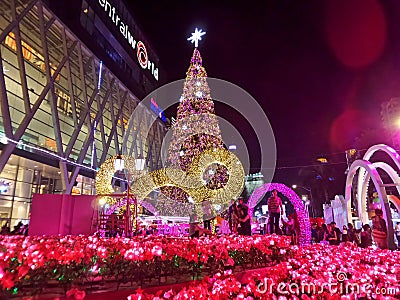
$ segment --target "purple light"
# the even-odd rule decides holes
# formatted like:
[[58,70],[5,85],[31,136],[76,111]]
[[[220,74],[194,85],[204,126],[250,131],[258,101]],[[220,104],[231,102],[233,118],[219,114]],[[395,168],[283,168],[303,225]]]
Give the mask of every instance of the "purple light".
[[280,183],[267,183],[259,187],[254,190],[249,199],[249,203],[250,215],[254,214],[253,213],[253,209],[264,194],[270,191],[274,190],[278,191],[288,198],[293,205],[296,212],[300,227],[300,233],[299,242],[300,246],[305,246],[310,244],[311,240],[311,228],[310,224],[309,215],[303,203],[303,202],[293,190],[285,185]]

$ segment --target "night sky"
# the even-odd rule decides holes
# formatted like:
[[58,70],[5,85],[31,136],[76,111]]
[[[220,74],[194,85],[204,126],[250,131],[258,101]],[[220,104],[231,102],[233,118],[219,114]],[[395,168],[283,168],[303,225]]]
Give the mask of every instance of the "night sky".
[[[380,108],[382,102],[400,95],[400,2],[395,0],[389,1],[364,0],[298,1],[273,0],[256,2],[240,1],[241,5],[230,2],[178,1],[156,1],[149,5],[147,1],[136,1],[129,4],[133,15],[158,55],[167,82],[184,78],[194,46],[186,40],[197,26],[207,32],[199,46],[208,76],[227,80],[247,90],[262,106],[272,125],[276,140],[278,157],[275,181],[294,183],[300,166],[313,164],[318,155],[326,155],[331,163],[345,162],[344,150],[354,147],[363,147],[379,141],[379,133],[382,127]],[[250,125],[236,113],[221,105],[216,104],[216,113],[236,125],[241,132],[246,135],[246,141],[251,149],[252,170],[257,171],[260,158],[255,136],[247,133]],[[172,116],[177,112],[175,108],[167,111],[167,115]],[[344,172],[346,165],[337,164],[338,168]]]

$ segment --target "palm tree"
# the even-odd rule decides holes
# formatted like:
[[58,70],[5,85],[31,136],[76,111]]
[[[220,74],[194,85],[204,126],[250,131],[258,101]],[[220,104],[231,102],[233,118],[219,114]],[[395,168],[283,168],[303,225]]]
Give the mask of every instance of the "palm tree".
[[323,217],[323,205],[330,202],[334,195],[332,187],[335,181],[335,169],[325,161],[314,165],[300,169],[299,174],[303,182],[303,186],[311,190],[312,198],[310,204],[315,217]]

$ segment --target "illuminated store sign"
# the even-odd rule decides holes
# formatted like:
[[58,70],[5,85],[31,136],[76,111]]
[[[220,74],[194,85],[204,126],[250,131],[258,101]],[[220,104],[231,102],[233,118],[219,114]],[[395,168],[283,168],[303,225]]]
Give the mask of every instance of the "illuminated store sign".
[[148,69],[157,81],[158,79],[158,67],[155,66],[154,63],[149,60],[147,51],[144,43],[140,41],[136,41],[132,33],[131,33],[127,24],[125,24],[116,11],[116,8],[111,5],[107,0],[99,0],[100,5],[108,15],[117,28],[119,28],[120,32],[131,46],[133,50],[136,50],[136,55],[140,66],[144,69]]

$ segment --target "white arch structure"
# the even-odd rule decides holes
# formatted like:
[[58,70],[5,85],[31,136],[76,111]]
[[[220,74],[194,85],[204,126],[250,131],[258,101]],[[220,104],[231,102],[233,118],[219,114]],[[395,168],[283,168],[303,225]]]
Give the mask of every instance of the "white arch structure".
[[[387,173],[400,194],[400,178],[397,172],[389,165],[383,162],[378,162],[372,163],[369,161],[374,154],[378,151],[385,152],[395,164],[398,170],[400,170],[400,155],[392,148],[384,144],[380,144],[369,147],[362,160],[355,160],[350,167],[347,175],[345,191],[345,197],[347,205],[348,215],[348,222],[351,223],[351,209],[352,185],[354,177],[358,170],[357,203],[359,217],[363,224],[367,224],[368,222],[367,205],[368,193],[368,185],[371,178],[379,197],[384,217],[386,221],[388,229],[388,246],[392,249],[397,248],[394,242],[393,225],[392,218],[387,193],[381,177],[376,169],[380,169]],[[393,202],[398,210],[400,207],[399,203]]]

